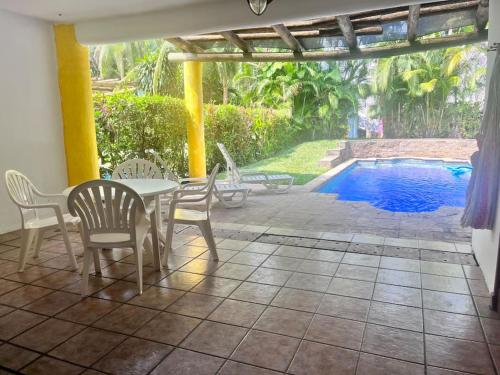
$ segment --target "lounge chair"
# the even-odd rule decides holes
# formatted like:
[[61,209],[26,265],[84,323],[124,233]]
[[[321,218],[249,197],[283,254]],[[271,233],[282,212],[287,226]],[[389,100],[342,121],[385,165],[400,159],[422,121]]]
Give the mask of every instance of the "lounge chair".
[[269,190],[278,193],[285,193],[289,191],[293,184],[294,178],[287,174],[279,174],[273,175],[262,172],[241,172],[223,144],[217,143],[218,146],[226,162],[227,166],[228,179],[231,183],[259,184],[264,185]]

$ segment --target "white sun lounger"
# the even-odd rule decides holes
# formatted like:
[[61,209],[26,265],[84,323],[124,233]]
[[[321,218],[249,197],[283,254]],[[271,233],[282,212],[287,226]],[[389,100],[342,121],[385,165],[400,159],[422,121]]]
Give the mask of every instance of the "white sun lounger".
[[239,184],[243,183],[250,184],[260,184],[265,186],[269,190],[279,193],[285,193],[289,191],[293,184],[294,178],[287,174],[280,174],[272,175],[261,172],[240,172],[236,164],[223,144],[217,143],[218,146],[227,164],[227,168],[228,178],[230,182]]

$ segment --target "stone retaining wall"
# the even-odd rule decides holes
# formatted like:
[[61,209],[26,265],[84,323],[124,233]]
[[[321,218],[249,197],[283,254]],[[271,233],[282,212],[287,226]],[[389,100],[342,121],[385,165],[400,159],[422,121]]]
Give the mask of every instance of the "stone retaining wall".
[[368,140],[351,140],[347,141],[345,146],[347,151],[348,158],[376,158],[405,157],[439,158],[450,159],[469,160],[471,155],[477,150],[476,141],[473,139],[370,139]]

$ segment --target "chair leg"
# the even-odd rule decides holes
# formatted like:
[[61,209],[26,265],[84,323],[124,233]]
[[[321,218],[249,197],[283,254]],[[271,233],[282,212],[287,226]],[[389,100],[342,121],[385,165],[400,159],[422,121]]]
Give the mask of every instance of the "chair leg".
[[32,244],[34,237],[35,237],[38,230],[34,229],[24,229],[22,233],[21,247],[20,254],[18,269],[18,272],[23,272],[25,267],[27,256]]
[[214,261],[218,261],[219,260],[216,248],[216,244],[214,239],[213,236],[212,227],[211,229],[210,221],[207,221],[209,220],[198,223],[198,225],[206,241],[210,251],[212,257]]
[[66,248],[68,255],[70,259],[70,263],[73,269],[76,270],[78,269],[78,265],[70,242],[65,223],[63,221],[59,220],[59,224],[61,231],[62,236],[65,243]]
[[88,294],[88,287],[90,268],[91,258],[93,249],[88,248],[84,248],[84,261],[83,265],[82,276],[81,293],[82,297],[86,297]]
[[155,213],[151,213],[151,228],[152,248],[152,252],[154,269],[158,272],[161,268],[161,264],[159,244],[158,231],[157,219]]
[[92,249],[93,253],[93,255],[94,267],[96,275],[102,275],[101,267],[100,263],[99,254],[99,249],[96,248]]
[[41,229],[39,229],[37,234],[36,237],[34,252],[34,258],[38,258],[43,241],[44,237],[43,239],[44,231]]
[[141,244],[138,243],[135,248],[134,251],[136,263],[136,273],[138,293],[141,295],[143,291],[143,250]]
[[165,244],[164,249],[163,262],[165,267],[168,267],[168,257],[170,250],[171,252],[172,243],[174,228],[174,220],[170,219],[167,226],[167,231]]

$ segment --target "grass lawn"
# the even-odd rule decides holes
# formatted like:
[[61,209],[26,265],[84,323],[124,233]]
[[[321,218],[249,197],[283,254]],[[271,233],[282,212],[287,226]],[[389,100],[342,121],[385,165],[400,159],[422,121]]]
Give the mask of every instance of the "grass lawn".
[[337,147],[338,140],[320,140],[303,143],[289,149],[283,151],[275,156],[249,165],[242,168],[243,171],[260,171],[272,174],[289,174],[295,177],[294,184],[298,185],[302,185],[310,181],[328,170],[330,168],[319,167],[318,163],[326,154],[326,150]]

